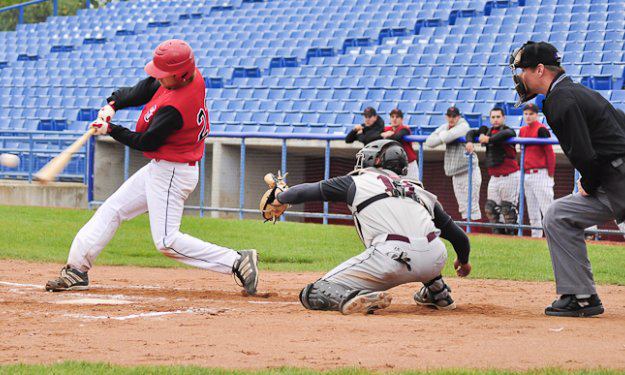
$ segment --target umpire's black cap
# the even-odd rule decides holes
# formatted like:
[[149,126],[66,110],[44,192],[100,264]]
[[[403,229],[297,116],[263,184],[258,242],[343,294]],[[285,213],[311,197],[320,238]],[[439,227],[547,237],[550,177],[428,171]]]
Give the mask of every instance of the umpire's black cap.
[[533,68],[540,64],[554,66],[560,66],[561,57],[557,49],[552,44],[545,42],[537,42],[529,41],[513,54],[511,64],[513,64],[515,68]]

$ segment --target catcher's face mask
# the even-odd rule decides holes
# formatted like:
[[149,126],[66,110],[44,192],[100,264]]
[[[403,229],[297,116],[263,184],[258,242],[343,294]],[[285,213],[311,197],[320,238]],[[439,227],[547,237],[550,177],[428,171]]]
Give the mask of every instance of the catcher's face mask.
[[520,107],[524,103],[536,97],[538,95],[535,93],[530,94],[528,89],[526,85],[521,77],[523,67],[521,66],[520,62],[523,51],[524,48],[527,44],[515,50],[510,57],[510,62],[509,66],[512,72],[512,77],[515,85],[515,89],[518,95],[518,99],[515,104],[515,108]]

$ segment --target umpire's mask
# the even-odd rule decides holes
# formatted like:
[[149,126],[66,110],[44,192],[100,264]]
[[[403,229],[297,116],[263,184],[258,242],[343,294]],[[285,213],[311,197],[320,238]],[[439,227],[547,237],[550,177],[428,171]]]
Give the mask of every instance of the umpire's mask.
[[514,83],[518,98],[515,108],[519,107],[524,103],[536,97],[537,93],[530,94],[526,85],[520,77],[521,70],[525,68],[534,68],[540,64],[556,66],[560,66],[561,58],[556,48],[551,44],[544,42],[538,42],[528,41],[522,46],[512,52],[509,61],[509,66],[511,70]]
[[356,155],[357,159],[354,171],[369,167],[381,168],[393,171],[399,175],[406,175],[408,162],[407,155],[405,151],[398,141],[382,139],[371,142],[361,149]]

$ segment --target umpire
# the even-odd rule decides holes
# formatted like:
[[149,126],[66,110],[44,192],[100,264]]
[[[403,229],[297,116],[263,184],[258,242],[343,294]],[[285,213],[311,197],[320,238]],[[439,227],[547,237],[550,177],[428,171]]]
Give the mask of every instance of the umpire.
[[557,293],[562,296],[545,309],[545,315],[578,317],[602,314],[604,309],[596,291],[584,237],[584,228],[616,219],[619,223],[625,219],[625,115],[616,109],[600,94],[571,80],[560,65],[560,57],[556,48],[550,43],[529,41],[514,52],[509,60],[520,104],[532,99],[538,94],[546,95],[543,105],[543,111],[564,152],[572,164],[582,174],[578,184],[579,192],[556,200],[546,212],[543,222],[554,271]]

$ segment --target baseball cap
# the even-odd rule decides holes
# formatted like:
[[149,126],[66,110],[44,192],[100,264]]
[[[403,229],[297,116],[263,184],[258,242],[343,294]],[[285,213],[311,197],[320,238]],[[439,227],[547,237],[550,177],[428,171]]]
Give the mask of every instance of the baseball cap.
[[446,112],[446,115],[450,117],[455,117],[460,116],[460,112],[458,108],[454,106],[452,106],[448,108]]
[[523,111],[530,111],[536,113],[540,112],[539,111],[538,106],[532,103],[528,103],[530,104],[525,105],[523,109]]
[[545,42],[538,42],[528,41],[519,49],[512,54],[510,64],[513,64],[515,68],[533,68],[540,64],[555,66],[560,66],[561,57],[557,49],[552,44]]
[[372,107],[366,107],[363,112],[363,116],[368,117],[376,116],[377,114],[376,110]]

